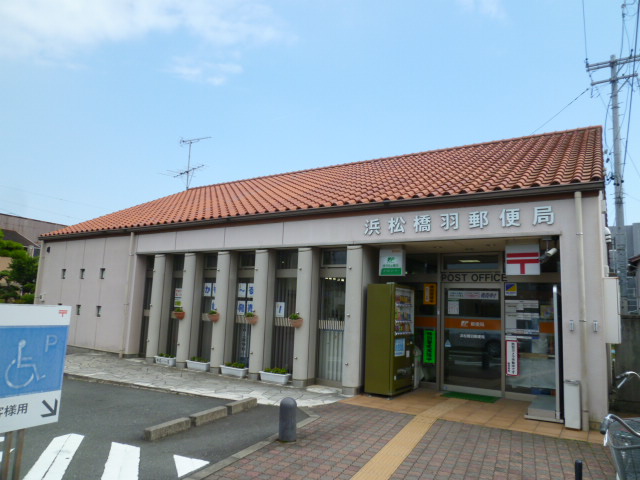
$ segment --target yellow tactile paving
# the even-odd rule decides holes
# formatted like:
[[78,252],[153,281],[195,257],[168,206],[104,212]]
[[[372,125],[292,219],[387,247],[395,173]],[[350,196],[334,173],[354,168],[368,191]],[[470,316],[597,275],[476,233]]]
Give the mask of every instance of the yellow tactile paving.
[[452,399],[447,399],[427,409],[421,412],[410,422],[351,479],[354,480],[385,480],[391,477],[399,466],[415,447],[431,427],[435,421],[448,412],[468,402],[466,400]]

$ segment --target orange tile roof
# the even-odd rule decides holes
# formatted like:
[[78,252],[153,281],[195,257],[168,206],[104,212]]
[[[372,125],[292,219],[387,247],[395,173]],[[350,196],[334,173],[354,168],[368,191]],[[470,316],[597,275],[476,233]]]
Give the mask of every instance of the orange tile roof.
[[49,233],[43,237],[81,234],[125,229],[189,223],[235,217],[250,217],[296,211],[312,212],[317,208],[376,203],[409,199],[417,199],[561,185],[602,182],[604,178],[602,151],[602,128],[598,126],[565,131],[371,160],[242,180],[191,189]]

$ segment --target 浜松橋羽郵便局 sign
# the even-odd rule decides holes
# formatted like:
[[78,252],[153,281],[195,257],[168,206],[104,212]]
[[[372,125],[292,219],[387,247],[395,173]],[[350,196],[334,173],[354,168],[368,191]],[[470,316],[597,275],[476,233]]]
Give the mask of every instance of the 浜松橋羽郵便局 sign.
[[57,422],[58,418],[69,326],[72,308],[66,306],[0,305],[0,433]]

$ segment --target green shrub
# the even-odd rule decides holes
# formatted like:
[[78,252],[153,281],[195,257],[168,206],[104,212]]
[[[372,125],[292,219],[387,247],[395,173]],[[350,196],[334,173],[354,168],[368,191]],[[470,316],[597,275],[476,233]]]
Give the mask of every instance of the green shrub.
[[275,367],[273,368],[267,368],[263,370],[268,373],[281,374],[286,374],[288,373],[287,369]]

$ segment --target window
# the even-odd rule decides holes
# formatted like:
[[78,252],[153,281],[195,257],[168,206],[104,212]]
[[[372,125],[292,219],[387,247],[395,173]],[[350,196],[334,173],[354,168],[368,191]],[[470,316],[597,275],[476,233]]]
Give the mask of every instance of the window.
[[105,277],[105,273],[106,269],[104,268],[100,268],[99,278],[102,279],[106,278]]
[[444,270],[451,271],[494,271],[498,270],[500,265],[498,254],[484,254],[471,254],[449,255],[444,256]]
[[245,252],[240,254],[239,261],[239,268],[248,268],[255,267],[255,253],[251,252]]
[[62,269],[61,272],[61,278],[64,279],[66,278],[66,269]]
[[76,315],[78,315],[79,316],[81,312],[81,305],[76,305]]
[[97,317],[101,317],[101,308],[102,308],[101,306],[97,306],[96,309],[96,315]]
[[183,271],[184,267],[184,255],[174,255],[173,258],[173,271]]
[[217,268],[217,254],[206,254],[204,258],[205,269],[213,269]]
[[322,251],[322,267],[342,266],[346,266],[347,253],[346,249],[326,249]]
[[80,279],[84,279],[85,277],[85,269],[83,268],[81,269],[80,270]]
[[293,269],[297,268],[298,251],[294,250],[286,250],[282,251],[277,251],[277,269]]

